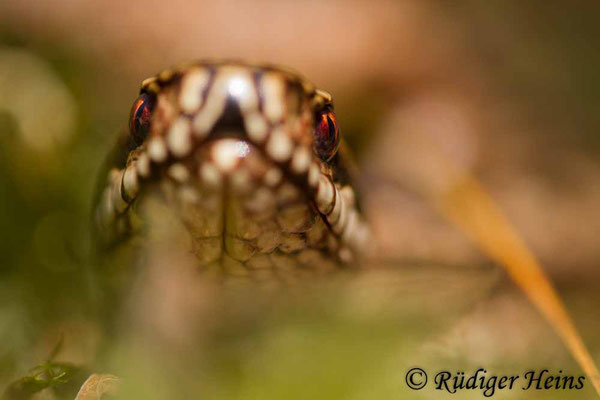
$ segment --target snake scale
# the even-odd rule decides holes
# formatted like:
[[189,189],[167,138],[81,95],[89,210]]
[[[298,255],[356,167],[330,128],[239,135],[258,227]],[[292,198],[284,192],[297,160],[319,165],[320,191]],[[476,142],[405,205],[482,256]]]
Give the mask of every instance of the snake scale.
[[[121,139],[101,193],[95,215],[96,232],[102,247],[108,249],[133,238],[142,238],[157,225],[156,218],[176,219],[184,228],[188,251],[193,254],[200,271],[222,278],[232,276],[266,279],[327,273],[357,262],[370,242],[368,229],[360,210],[352,179],[352,159],[339,133],[331,95],[319,89],[298,74],[279,67],[230,61],[216,62],[203,61],[172,68],[143,81],[139,96],[132,108],[128,133]],[[149,212],[149,199],[158,199],[166,212]]]

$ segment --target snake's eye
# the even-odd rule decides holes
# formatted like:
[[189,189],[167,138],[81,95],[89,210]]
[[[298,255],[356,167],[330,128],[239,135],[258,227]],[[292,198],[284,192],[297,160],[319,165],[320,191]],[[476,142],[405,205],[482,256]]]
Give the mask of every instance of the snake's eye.
[[326,109],[316,114],[314,137],[315,135],[314,147],[317,154],[322,160],[327,161],[333,157],[337,151],[340,143],[339,131],[334,112],[330,109]]
[[139,145],[145,140],[150,129],[150,121],[155,101],[154,97],[143,92],[135,101],[131,110],[129,125],[131,134],[135,142]]

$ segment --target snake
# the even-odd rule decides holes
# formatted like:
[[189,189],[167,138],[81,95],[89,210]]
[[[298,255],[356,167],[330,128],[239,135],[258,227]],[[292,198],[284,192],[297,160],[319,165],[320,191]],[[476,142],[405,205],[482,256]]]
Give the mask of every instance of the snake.
[[324,275],[356,265],[364,258],[371,243],[368,225],[361,211],[359,195],[355,187],[356,168],[350,150],[341,135],[331,95],[294,71],[274,65],[225,60],[221,61],[198,61],[173,67],[143,81],[139,94],[131,109],[128,129],[121,135],[109,161],[108,171],[103,175],[94,218],[96,236],[101,250],[110,252],[126,243],[144,243],[154,230],[162,229],[158,220],[165,219],[182,227],[176,244],[190,254],[199,272],[220,278],[243,277],[253,280],[284,280],[288,277]]

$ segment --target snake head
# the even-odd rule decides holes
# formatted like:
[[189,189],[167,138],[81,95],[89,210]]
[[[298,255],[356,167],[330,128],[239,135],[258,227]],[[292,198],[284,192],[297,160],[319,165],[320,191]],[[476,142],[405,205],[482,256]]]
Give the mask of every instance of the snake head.
[[159,192],[166,205],[185,226],[192,240],[191,249],[203,267],[229,262],[247,269],[284,263],[305,268],[314,264],[336,266],[353,262],[368,239],[367,230],[356,204],[356,195],[347,171],[349,161],[340,147],[341,139],[331,96],[297,74],[274,66],[227,62],[201,62],[165,71],[143,82],[140,93],[131,110],[125,161],[110,171],[97,214],[97,224],[105,239],[113,241],[133,233],[132,216],[143,214],[141,205],[148,192]]

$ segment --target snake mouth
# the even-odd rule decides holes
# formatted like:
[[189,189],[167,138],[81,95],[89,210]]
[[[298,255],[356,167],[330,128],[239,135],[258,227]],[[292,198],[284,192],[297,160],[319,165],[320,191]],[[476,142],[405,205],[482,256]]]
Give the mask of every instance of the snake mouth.
[[209,270],[223,270],[229,274],[242,274],[248,270],[299,269],[309,270],[316,267],[333,269],[334,263],[326,262],[337,249],[337,241],[314,203],[314,194],[302,187],[300,176],[291,174],[267,156],[256,146],[245,140],[237,138],[220,138],[205,143],[198,147],[190,159],[174,163],[167,167],[156,190],[160,192],[169,209],[174,210],[189,232],[193,252],[201,268]]
[[111,171],[103,203],[108,206],[98,215],[105,227],[131,232],[136,221],[144,221],[144,226],[137,231],[151,230],[154,222],[146,208],[147,199],[160,200],[177,220],[185,226],[192,252],[202,270],[218,270],[233,276],[260,269],[264,275],[276,270],[296,270],[301,273],[330,271],[352,257],[344,232],[357,232],[356,213],[353,208],[353,198],[334,184],[325,165],[320,164],[311,153],[302,166],[299,162],[280,163],[274,158],[265,146],[258,146],[237,132],[217,136],[196,144],[186,157],[170,157],[159,162],[152,159],[152,149],[144,145],[131,153],[124,169]]

